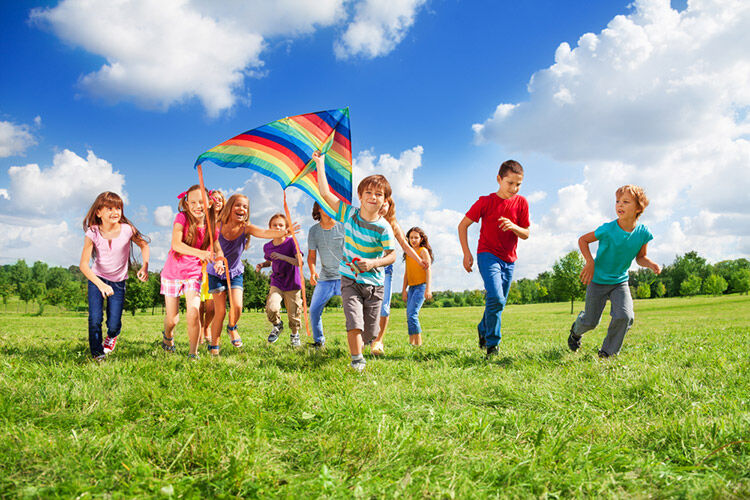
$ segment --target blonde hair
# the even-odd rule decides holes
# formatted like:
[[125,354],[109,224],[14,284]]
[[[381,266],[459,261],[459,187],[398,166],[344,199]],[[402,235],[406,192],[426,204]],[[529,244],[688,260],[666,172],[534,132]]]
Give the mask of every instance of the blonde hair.
[[616,199],[618,199],[624,194],[629,194],[634,200],[636,204],[636,219],[640,217],[649,203],[649,201],[642,187],[628,184],[620,187],[616,191]]
[[[249,206],[249,199],[244,194],[235,193],[229,197],[218,216],[218,220],[222,227],[227,224],[232,216],[233,208],[234,206],[239,200],[244,198],[248,203],[248,210],[243,221],[246,226],[249,222],[249,217],[250,213]],[[244,245],[245,250],[249,247],[250,238],[249,234],[245,232],[246,237]]]

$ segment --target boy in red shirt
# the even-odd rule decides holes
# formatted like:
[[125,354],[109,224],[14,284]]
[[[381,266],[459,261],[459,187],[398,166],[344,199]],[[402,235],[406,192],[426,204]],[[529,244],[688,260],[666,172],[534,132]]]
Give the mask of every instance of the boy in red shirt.
[[458,226],[459,239],[463,252],[463,265],[467,272],[472,272],[474,260],[468,244],[467,230],[470,225],[481,220],[480,234],[477,251],[477,262],[479,271],[483,279],[486,292],[484,315],[477,328],[480,348],[486,349],[487,358],[497,355],[498,350],[497,346],[501,339],[501,314],[505,306],[513,275],[518,238],[527,239],[529,235],[529,213],[527,200],[518,194],[523,178],[523,167],[515,160],[508,160],[501,165],[497,178],[499,188],[497,192],[480,198],[474,203]]

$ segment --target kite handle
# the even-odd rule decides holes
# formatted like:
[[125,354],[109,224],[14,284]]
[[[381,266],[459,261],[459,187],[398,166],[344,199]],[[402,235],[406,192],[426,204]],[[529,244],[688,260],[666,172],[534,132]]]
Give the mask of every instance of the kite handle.
[[[304,317],[305,321],[306,336],[311,337],[310,326],[306,297],[305,282],[304,271],[300,268],[301,287]],[[283,190],[283,196],[284,208],[287,220],[291,226],[290,228],[298,259],[302,259],[300,248],[294,230],[289,208],[288,207],[285,190]]]
[[[208,203],[202,170],[202,164],[198,164],[196,167],[199,175],[199,182],[201,189],[201,196],[206,222],[207,229],[209,234],[211,252],[213,255],[214,243],[214,229],[209,218]],[[237,321],[232,323],[232,313],[234,309],[234,305],[231,290],[231,282],[228,263],[225,257],[217,257],[214,259],[223,262],[225,270],[227,283],[227,293],[229,300],[230,308],[228,316],[228,324],[234,324],[235,326]]]

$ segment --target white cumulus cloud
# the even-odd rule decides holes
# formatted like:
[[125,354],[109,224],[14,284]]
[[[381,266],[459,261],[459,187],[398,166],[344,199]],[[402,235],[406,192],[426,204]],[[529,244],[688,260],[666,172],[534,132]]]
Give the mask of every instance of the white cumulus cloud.
[[36,140],[28,125],[17,124],[7,121],[0,121],[0,158],[3,158],[21,154],[32,145],[36,144]]
[[358,56],[372,58],[388,54],[401,42],[413,24],[419,9],[424,4],[426,0],[363,0],[356,7],[356,13],[353,20],[335,44],[334,49],[336,56],[341,59]]
[[172,207],[168,205],[164,205],[162,206],[158,206],[154,211],[154,222],[157,226],[164,227],[169,227],[173,224],[174,218],[176,214]]

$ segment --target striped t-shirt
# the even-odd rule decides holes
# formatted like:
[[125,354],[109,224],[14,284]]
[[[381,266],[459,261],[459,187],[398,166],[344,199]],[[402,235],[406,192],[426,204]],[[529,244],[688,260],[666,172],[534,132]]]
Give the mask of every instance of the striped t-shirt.
[[336,217],[337,220],[344,224],[345,236],[343,252],[343,259],[339,266],[339,273],[361,284],[384,286],[384,272],[383,267],[378,267],[366,272],[361,272],[356,275],[349,265],[356,258],[379,258],[383,256],[386,250],[394,250],[391,227],[385,219],[381,217],[376,221],[365,221],[360,216],[360,210],[341,201]]

